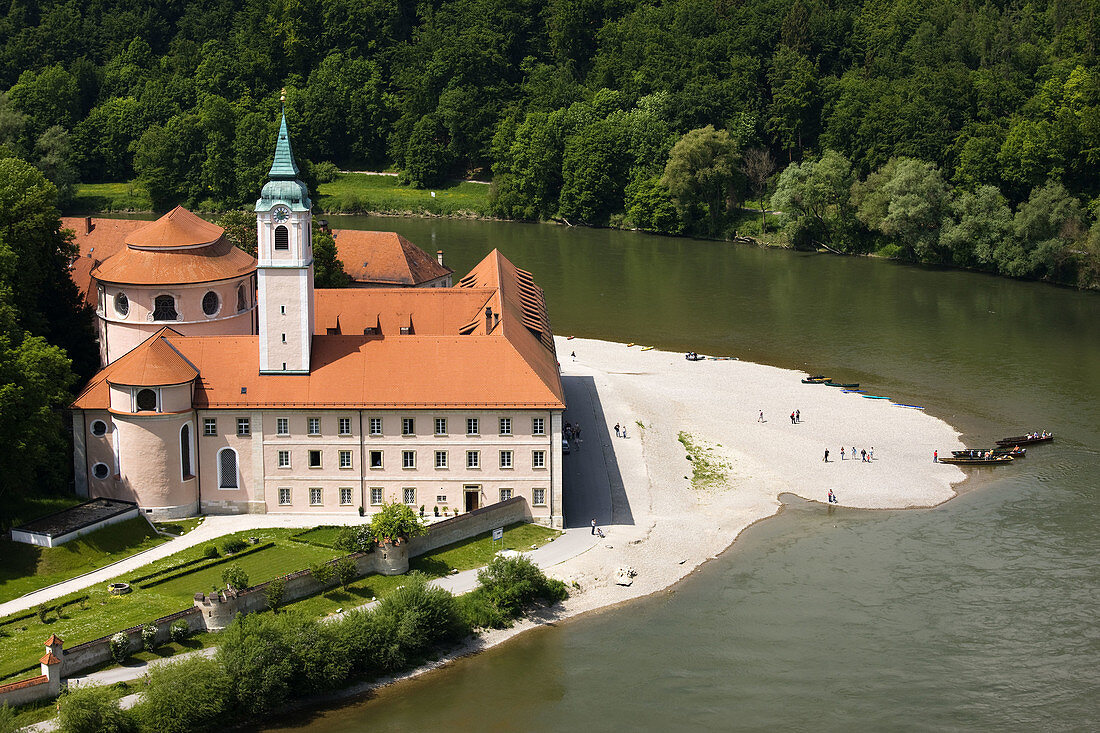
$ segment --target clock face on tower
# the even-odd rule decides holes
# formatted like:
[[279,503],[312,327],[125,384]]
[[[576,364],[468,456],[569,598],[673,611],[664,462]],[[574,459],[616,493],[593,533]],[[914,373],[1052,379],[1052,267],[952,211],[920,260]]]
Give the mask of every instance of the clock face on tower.
[[273,218],[276,223],[285,223],[290,218],[290,212],[288,208],[280,206],[273,209]]

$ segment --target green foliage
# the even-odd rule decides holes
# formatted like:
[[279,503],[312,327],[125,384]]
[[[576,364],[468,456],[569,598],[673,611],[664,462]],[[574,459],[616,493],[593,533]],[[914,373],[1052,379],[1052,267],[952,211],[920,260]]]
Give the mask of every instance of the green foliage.
[[711,234],[719,232],[728,209],[737,199],[743,183],[743,176],[739,169],[740,154],[736,143],[726,130],[717,130],[711,125],[688,132],[673,146],[661,180],[682,212],[706,211]]
[[561,581],[548,578],[531,560],[522,555],[515,557],[497,557],[478,573],[479,588],[488,601],[498,608],[506,617],[513,618],[519,615],[524,607],[537,600],[555,602],[563,600],[567,595],[564,585]]
[[69,688],[59,700],[58,731],[62,733],[132,733],[138,729],[131,712],[120,709],[117,697],[109,687],[94,685],[83,685],[73,688]]
[[118,632],[112,636],[109,644],[111,655],[115,662],[121,664],[130,656],[130,644],[128,635],[123,632]]
[[499,607],[488,598],[484,591],[479,589],[455,598],[459,614],[471,629],[486,628],[492,628],[497,629],[510,627],[512,620]]
[[231,210],[223,213],[214,221],[225,230],[227,238],[236,246],[254,257],[257,253],[257,227],[255,213],[241,210]]
[[852,200],[857,209],[856,216],[870,229],[892,238],[902,245],[909,256],[927,262],[939,262],[944,258],[939,250],[940,227],[949,207],[947,186],[934,164],[912,159],[892,159],[886,166],[852,188]]
[[153,624],[145,624],[142,628],[141,634],[142,646],[146,651],[152,651],[156,646],[157,627]]
[[0,705],[0,733],[16,733],[19,727],[16,722],[17,716],[15,710],[6,704]]
[[143,730],[156,731],[160,733],[183,733],[220,727],[230,709],[232,689],[230,676],[218,661],[201,656],[195,656],[183,660],[150,667],[140,703],[133,711]]
[[313,578],[323,587],[328,587],[331,583],[335,576],[335,567],[330,563],[324,562],[311,565],[309,569]]
[[313,169],[315,177],[318,183],[329,183],[336,180],[340,172],[338,167],[335,164],[328,161],[324,161],[314,165]]
[[203,552],[204,558],[209,559],[214,559],[219,558],[220,554],[215,544],[212,543],[205,546]]
[[265,597],[269,610],[276,611],[282,606],[285,595],[286,587],[286,583],[283,577],[273,579],[266,584],[265,591]]
[[663,185],[659,177],[653,176],[648,178],[637,180],[628,185],[626,189],[626,215],[628,220],[638,228],[648,231],[676,234],[681,232],[683,228],[679,213],[666,186]]
[[447,590],[429,585],[426,575],[416,572],[408,574],[406,584],[382,600],[376,612],[393,629],[394,639],[406,657],[417,659],[438,644],[455,641],[466,635],[470,628],[463,623],[453,596]]
[[376,542],[403,540],[426,533],[426,528],[409,505],[395,502],[383,505],[379,511],[372,516],[370,526],[371,533]]
[[248,575],[238,563],[233,563],[225,568],[222,572],[221,576],[222,580],[227,586],[236,590],[241,590],[249,587],[249,579]]
[[337,560],[334,565],[336,576],[341,587],[345,590],[359,577],[359,571],[355,560],[349,557],[344,557]]
[[370,525],[342,526],[337,533],[332,547],[348,552],[368,552],[373,548],[374,540]]
[[780,219],[784,226],[787,237],[797,246],[809,246],[824,240],[835,248],[851,249],[854,245],[852,234],[854,219],[850,198],[850,190],[855,178],[849,160],[835,151],[827,150],[820,159],[790,164],[779,176],[770,206],[781,212]]
[[227,555],[239,552],[247,547],[247,543],[242,539],[235,537],[231,537],[223,542],[222,547],[222,551]]
[[185,620],[179,619],[171,624],[169,631],[171,641],[178,644],[183,642],[190,636],[191,632],[190,627]]
[[350,280],[343,268],[343,264],[337,257],[335,241],[330,230],[322,230],[315,222],[313,227],[314,283],[316,288],[341,288],[349,286]]

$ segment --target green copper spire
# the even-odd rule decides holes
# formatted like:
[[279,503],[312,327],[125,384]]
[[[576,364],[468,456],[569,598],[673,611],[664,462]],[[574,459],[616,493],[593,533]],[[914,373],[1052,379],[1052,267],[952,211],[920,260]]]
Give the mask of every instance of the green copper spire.
[[273,163],[268,175],[272,179],[292,179],[297,178],[300,172],[292,153],[287,127],[285,110],[281,111],[281,120]]

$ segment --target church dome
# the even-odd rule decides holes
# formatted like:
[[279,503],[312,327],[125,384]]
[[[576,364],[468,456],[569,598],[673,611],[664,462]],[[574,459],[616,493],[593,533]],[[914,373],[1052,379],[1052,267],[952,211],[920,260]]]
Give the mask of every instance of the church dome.
[[224,229],[199,217],[181,206],[177,207],[155,221],[130,233],[124,240],[128,247],[143,249],[174,249],[203,246],[215,243],[224,235]]
[[288,204],[294,210],[307,210],[311,206],[306,185],[298,180],[275,179],[269,181],[263,186],[260,199],[257,205],[257,210],[265,210],[272,207],[278,203]]

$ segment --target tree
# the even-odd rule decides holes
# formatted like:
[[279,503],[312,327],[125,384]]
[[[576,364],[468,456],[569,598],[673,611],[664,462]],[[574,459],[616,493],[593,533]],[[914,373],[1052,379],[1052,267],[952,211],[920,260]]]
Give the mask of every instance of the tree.
[[230,588],[237,590],[241,590],[249,587],[249,576],[239,563],[232,563],[223,570],[221,577],[223,582]]
[[335,571],[339,584],[343,590],[347,590],[348,586],[358,578],[360,573],[356,562],[353,558],[345,556],[337,560],[335,564]]
[[348,287],[350,280],[344,269],[343,264],[338,258],[335,241],[330,230],[322,230],[315,221],[313,228],[314,278],[315,288],[341,288]]
[[785,226],[788,239],[797,246],[809,246],[821,241],[829,242],[833,247],[851,251],[854,247],[854,217],[849,194],[855,177],[848,159],[835,151],[827,150],[820,159],[791,164],[780,174],[771,201],[771,208],[781,211],[780,218]]
[[63,127],[56,125],[46,129],[35,143],[36,166],[57,188],[59,204],[63,205],[70,201],[74,193],[74,185],[77,180],[77,174],[72,161],[72,148],[69,134]]
[[255,213],[246,211],[232,210],[224,213],[214,221],[224,229],[228,240],[235,246],[255,257],[257,253],[257,227]]
[[137,729],[134,718],[130,711],[122,710],[111,689],[101,685],[83,685],[68,689],[59,700],[58,730],[62,733],[134,733]]
[[739,151],[727,131],[708,126],[685,133],[673,147],[661,181],[668,189],[677,205],[683,211],[701,205],[705,206],[710,222],[709,230],[712,235],[719,232],[729,205],[733,201],[742,176],[739,166]]
[[226,669],[216,660],[200,656],[196,656],[167,664],[151,666],[147,675],[141,702],[133,711],[143,729],[163,733],[185,733],[219,727],[225,720],[230,709],[232,685]]
[[312,577],[325,589],[332,581],[335,575],[335,568],[331,563],[325,562],[321,562],[313,565],[309,567]]
[[682,233],[683,225],[670,193],[657,176],[633,180],[626,188],[626,218],[636,226],[642,230],[671,234]]
[[1020,205],[1014,218],[1013,225],[1019,249],[1012,251],[1004,264],[1004,269],[1013,275],[1026,275],[1057,280],[1073,280],[1063,268],[1071,259],[1067,256],[1077,240],[1085,241],[1087,235],[1084,229],[1084,214],[1080,201],[1068,193],[1061,183],[1051,181],[1033,190],[1027,201]]
[[996,250],[1014,238],[1012,211],[1003,195],[994,186],[982,185],[973,193],[964,191],[952,203],[953,218],[945,223],[940,241],[951,253],[952,260],[957,266],[996,269]]
[[437,115],[431,114],[423,117],[415,123],[404,151],[404,177],[411,184],[419,188],[426,188],[442,181],[453,162],[448,146],[447,132]]
[[814,109],[817,104],[817,74],[813,64],[800,53],[786,46],[780,46],[772,58],[768,78],[772,94],[772,102],[769,107],[766,128],[771,132],[782,149],[788,151],[789,160],[793,160],[794,150],[802,151],[805,134],[809,131]]
[[411,507],[401,503],[395,502],[384,504],[380,510],[372,516],[370,526],[373,537],[377,543],[398,541],[421,535],[426,532],[426,528]]
[[939,249],[940,229],[948,209],[948,188],[935,164],[907,158],[893,159],[885,166],[852,188],[852,200],[856,207],[856,216],[870,229],[898,240],[908,255],[927,262],[942,262],[943,254]]
[[744,171],[754,196],[758,199],[762,218],[761,229],[762,234],[767,232],[765,195],[767,190],[768,181],[776,168],[776,163],[770,152],[762,148],[753,148],[745,152],[744,161]]
[[627,174],[625,141],[618,126],[607,120],[596,120],[566,139],[562,163],[562,185],[559,202],[559,210],[562,217],[596,225],[606,225],[611,214],[622,209],[623,197]]
[[75,114],[80,108],[80,94],[76,79],[58,63],[38,71],[27,70],[21,74],[18,81],[9,92],[11,100],[15,107],[27,115],[28,126],[36,135],[54,125],[59,125],[70,130],[75,122]]
[[280,577],[268,582],[265,588],[265,596],[267,603],[269,609],[275,612],[282,606],[285,594],[286,583],[284,578]]

